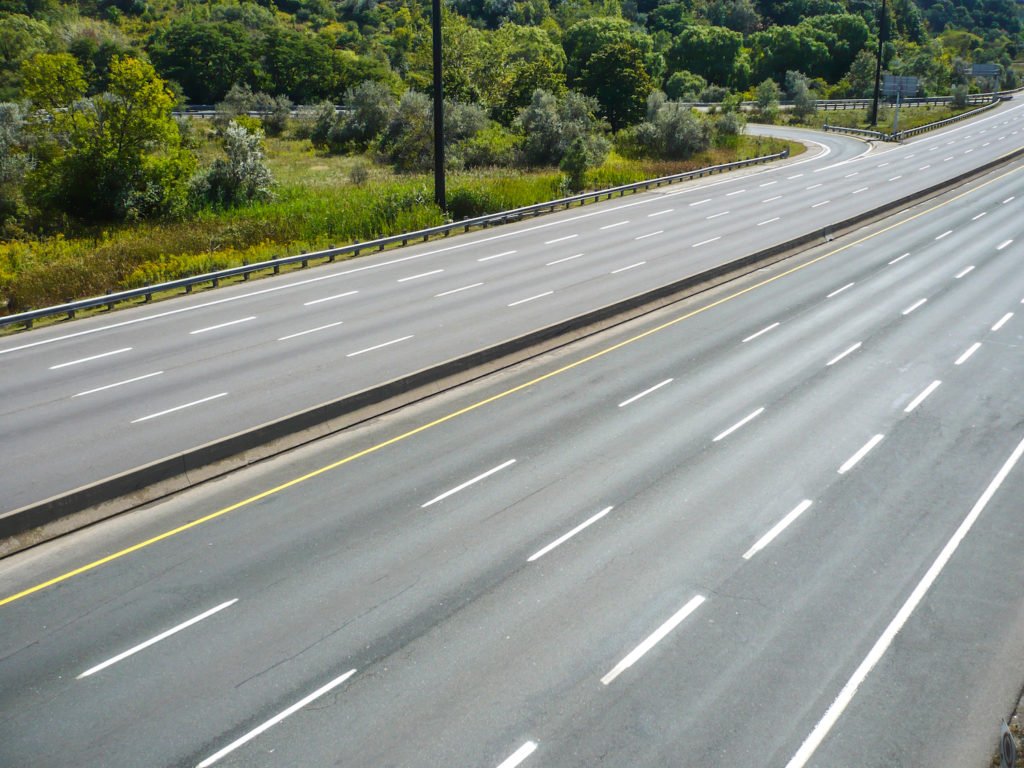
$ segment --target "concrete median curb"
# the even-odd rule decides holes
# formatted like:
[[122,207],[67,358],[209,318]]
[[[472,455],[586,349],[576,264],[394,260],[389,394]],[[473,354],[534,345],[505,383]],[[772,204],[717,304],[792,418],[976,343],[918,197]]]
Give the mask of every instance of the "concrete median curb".
[[746,274],[810,247],[843,235],[986,174],[993,169],[1024,156],[1024,147],[954,178],[847,219],[733,261],[576,316],[337,399],[246,430],[0,515],[0,556],[5,556],[153,501],[339,431],[578,340]]

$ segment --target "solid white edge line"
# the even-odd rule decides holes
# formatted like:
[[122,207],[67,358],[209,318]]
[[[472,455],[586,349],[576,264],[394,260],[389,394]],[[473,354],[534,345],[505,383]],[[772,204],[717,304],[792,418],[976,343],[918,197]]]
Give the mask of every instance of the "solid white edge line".
[[429,501],[421,505],[421,508],[426,508],[449,497],[458,492],[478,482],[515,463],[517,459],[511,459],[443,493]]
[[238,602],[237,597],[212,608],[153,637],[79,674],[75,679],[82,679],[103,670],[199,622]]
[[831,298],[841,293],[856,284],[853,282],[851,282],[835,290],[827,295],[826,298]]
[[95,360],[130,351],[134,348],[130,347],[127,347],[71,361],[55,365],[49,367],[50,370],[55,370]]
[[981,342],[976,342],[970,346],[955,362],[954,364],[959,366],[968,360],[977,350],[981,346]]
[[954,276],[954,279],[959,279],[965,276],[972,271],[975,267],[971,265],[962,270]]
[[554,291],[548,291],[543,293],[513,302],[507,305],[509,307],[513,307],[537,299],[545,297],[554,293]]
[[713,438],[713,442],[718,442],[731,434],[764,412],[765,408],[761,407],[756,410],[745,417],[735,424]]
[[585,521],[536,552],[528,558],[527,562],[534,562],[563,543],[605,516],[613,509],[613,506],[608,506]]
[[995,332],[1001,329],[1005,324],[1008,321],[1013,317],[1014,313],[1012,312],[1008,312],[998,321],[992,326],[991,331]]
[[617,274],[643,265],[647,263],[646,261],[640,261],[627,266],[616,269],[611,271],[610,274]]
[[924,304],[925,304],[927,300],[926,298],[922,298],[910,306],[903,310],[901,314],[905,316],[908,315]]
[[601,683],[607,686],[612,682],[624,671],[630,667],[642,657],[707,599],[701,595],[696,595],[656,630],[628,654],[611,670],[601,679]]
[[831,366],[861,347],[862,342],[857,342],[838,355],[827,362],[826,366]]
[[355,674],[356,669],[352,669],[341,675],[302,699],[275,716],[199,763],[195,768],[207,768],[217,762],[223,757],[269,729],[300,709],[329,692]]
[[527,741],[500,764],[497,768],[515,768],[519,765],[537,749],[537,743],[532,741]]
[[397,279],[396,282],[400,283],[414,280],[444,272],[444,269],[436,269],[429,271]]
[[222,397],[228,395],[228,392],[224,392],[211,396],[194,401],[136,419],[130,422],[132,424],[143,422],[190,407],[208,402]]
[[158,375],[162,375],[164,371],[155,372],[132,378],[107,385],[88,390],[72,395],[72,398],[80,397],[132,383],[153,377]]
[[482,282],[472,284],[468,285],[458,288],[450,290],[437,294],[435,294],[434,298],[442,297],[450,295],[484,285],[484,283]]
[[288,340],[323,330],[341,325],[344,321],[335,321],[337,322],[327,324],[321,326],[280,337],[276,340],[281,341]]
[[750,341],[771,330],[779,326],[781,322],[776,322],[766,327],[743,339],[741,343],[745,343]]
[[242,318],[195,330],[189,332],[190,335],[195,335],[235,325],[256,319],[256,316],[247,316],[249,317]]
[[997,250],[1002,250],[1011,244],[1012,244],[1013,240],[1011,239],[1005,241],[998,246],[997,245]]
[[752,546],[742,556],[743,559],[748,560],[769,544],[784,530],[804,512],[811,506],[813,502],[805,499],[791,511],[766,533]]
[[351,357],[359,355],[385,347],[410,339],[414,338],[414,335],[409,335],[395,339],[347,354],[346,357]]
[[1023,438],[1000,469],[934,561],[924,576],[878,639],[794,756],[787,764],[786,768],[803,768],[843,713],[868,675],[881,659],[892,642],[929,590],[991,499],[1024,453]]
[[858,463],[876,446],[884,439],[884,434],[876,434],[866,443],[837,470],[839,474],[844,474],[854,467]]
[[618,407],[624,407],[657,390],[673,381],[673,378],[669,378],[637,394],[618,404]]
[[303,306],[311,306],[328,301],[353,295],[359,293],[356,289],[338,294],[309,301],[304,303]]
[[905,407],[904,412],[909,413],[916,409],[917,406],[922,402],[936,389],[941,385],[941,380],[935,380],[927,387]]

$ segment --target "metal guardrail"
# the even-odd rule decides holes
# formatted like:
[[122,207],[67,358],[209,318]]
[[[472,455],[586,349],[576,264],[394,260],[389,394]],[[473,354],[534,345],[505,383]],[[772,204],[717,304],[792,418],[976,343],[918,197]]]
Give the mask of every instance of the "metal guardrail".
[[475,227],[484,228],[493,224],[503,224],[578,204],[644,190],[788,157],[788,148],[779,153],[737,161],[582,194],[487,215],[466,219],[416,231],[338,247],[274,259],[70,302],[58,305],[0,317],[0,328],[18,324],[30,329],[35,320],[62,314],[72,320],[78,311],[102,307],[112,309],[116,304],[140,298],[149,303],[155,293],[182,289],[189,294],[195,286],[208,283],[215,288],[221,280],[240,276],[246,281],[252,273],[270,270],[277,275],[283,266],[299,264],[304,268],[313,260],[335,261],[339,255],[358,255],[363,251],[382,251],[390,245],[406,245],[415,240],[427,241],[433,236],[447,236],[459,228],[466,232]]
[[867,129],[839,126],[823,125],[823,130],[827,132],[843,133],[861,136],[880,141],[898,142],[906,138],[914,136],[966,119],[993,108],[1001,102],[1001,97],[992,98],[980,108],[968,111],[956,116],[891,134]]

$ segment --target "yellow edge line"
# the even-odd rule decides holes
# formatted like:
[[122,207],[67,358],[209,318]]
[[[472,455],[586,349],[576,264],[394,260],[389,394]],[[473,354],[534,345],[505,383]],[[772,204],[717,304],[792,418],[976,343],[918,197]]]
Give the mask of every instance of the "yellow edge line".
[[562,367],[458,410],[260,493],[94,561],[0,600],[0,606],[3,606],[116,560],[292,487],[473,411],[602,357],[718,306],[792,274],[832,256],[941,208],[1021,170],[1022,165],[932,207],[781,273],[715,301]]

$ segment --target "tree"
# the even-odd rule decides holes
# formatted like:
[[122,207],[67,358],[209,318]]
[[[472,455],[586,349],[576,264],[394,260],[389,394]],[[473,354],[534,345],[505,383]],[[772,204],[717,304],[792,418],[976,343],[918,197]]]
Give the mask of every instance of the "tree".
[[24,214],[24,205],[22,185],[26,174],[32,166],[31,158],[26,150],[27,137],[25,133],[25,116],[20,106],[14,103],[0,103],[0,236],[6,233]]
[[683,29],[668,52],[666,57],[670,70],[687,70],[704,77],[708,82],[727,86],[733,82],[737,61],[743,42],[742,34],[722,27],[700,26],[693,25]]
[[[48,104],[36,114],[33,129],[47,140],[50,150],[30,174],[28,188],[38,205],[91,221],[130,219],[181,214],[186,206],[189,180],[195,167],[195,158],[180,147],[180,133],[170,113],[174,103],[173,95],[147,62],[128,57],[115,60],[111,65],[110,90],[92,99],[79,99],[82,84],[79,65],[71,57],[72,66],[39,67],[25,73],[32,95]],[[76,67],[79,79],[71,88],[68,80],[48,83],[41,79],[44,72],[75,75]]]
[[711,0],[705,8],[704,15],[712,25],[727,28],[745,34],[749,34],[755,31],[761,24],[761,18],[752,0]]
[[87,85],[81,67],[72,55],[65,53],[37,54],[23,63],[21,70],[22,94],[35,109],[53,112],[63,107],[67,107],[85,95]]
[[228,207],[268,199],[272,196],[273,177],[266,163],[262,142],[262,132],[250,132],[233,120],[226,128],[223,138],[223,146],[226,157],[217,159],[204,173],[198,175],[193,185],[193,194],[205,201],[219,206]]
[[626,41],[608,45],[598,50],[590,59],[580,81],[581,90],[586,94],[595,97],[600,105],[600,112],[615,130],[638,121],[643,115],[647,97],[653,89],[653,83],[645,68],[641,52]]
[[566,90],[565,77],[566,56],[562,47],[553,42],[550,36],[539,28],[507,23],[490,36],[491,61],[488,68],[483,100],[490,107],[494,117],[504,124],[510,124],[521,108],[529,104],[535,90],[540,89],[559,95]]
[[751,54],[753,61],[754,78],[762,80],[766,78],[782,81],[789,70],[798,70],[806,72],[812,76],[821,76],[826,69],[829,61],[828,47],[816,39],[806,27],[778,26],[751,35]]
[[777,83],[771,79],[766,79],[757,86],[755,97],[759,111],[769,122],[773,122],[778,113],[781,92]]
[[[632,139],[643,154],[664,159],[685,159],[711,146],[712,129],[708,122],[687,105],[676,101],[666,101],[657,106],[647,120],[632,129]],[[730,125],[735,127],[738,122],[732,121]]]
[[194,21],[188,18],[172,22],[153,36],[148,47],[150,58],[161,75],[179,83],[188,99],[194,103],[208,104],[221,100],[235,83],[244,83],[253,88],[261,88],[266,81],[258,58],[256,40],[244,28],[226,23]]
[[817,103],[810,90],[807,77],[798,71],[790,71],[785,74],[787,97],[793,101],[793,113],[799,120],[803,120],[817,111]]
[[0,13],[0,83],[0,99],[17,97],[20,90],[20,70],[22,63],[37,53],[43,53],[51,49],[54,41],[52,32],[45,23],[18,13],[12,13],[5,16]]
[[522,110],[515,125],[524,136],[522,148],[525,164],[532,166],[549,166],[559,164],[573,142],[581,137],[587,144],[590,157],[603,159],[609,148],[608,142],[601,135],[602,125],[596,116],[598,105],[595,99],[570,90],[561,97],[539,90],[534,93],[530,104]]
[[630,22],[621,18],[598,17],[580,21],[566,30],[562,42],[567,58],[567,74],[570,87],[575,87],[577,82],[586,72],[592,57],[605,47],[618,43],[629,43],[645,57],[654,50],[649,36],[634,28]]
[[672,73],[665,83],[665,92],[670,99],[682,101],[697,101],[701,93],[707,86],[707,81],[701,76],[685,70],[681,70]]

